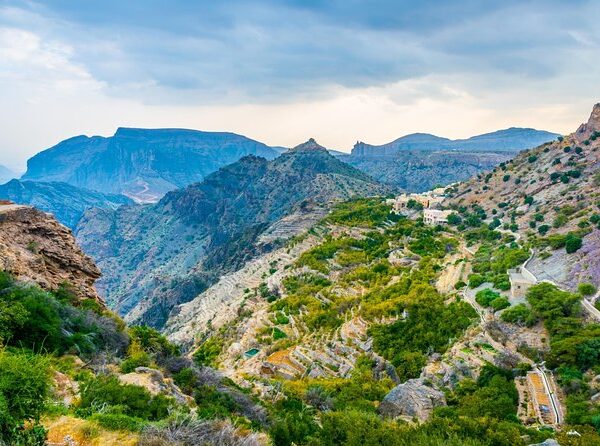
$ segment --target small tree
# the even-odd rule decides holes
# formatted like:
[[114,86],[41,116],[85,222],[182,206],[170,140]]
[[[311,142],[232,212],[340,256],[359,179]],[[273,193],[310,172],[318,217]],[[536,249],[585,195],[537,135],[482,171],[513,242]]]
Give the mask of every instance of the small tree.
[[566,253],[573,253],[577,251],[581,248],[582,244],[582,239],[578,236],[574,234],[569,234],[566,236],[565,243]]
[[594,295],[597,291],[597,289],[593,284],[589,283],[580,283],[578,287],[578,291],[581,295],[586,296],[590,296]]

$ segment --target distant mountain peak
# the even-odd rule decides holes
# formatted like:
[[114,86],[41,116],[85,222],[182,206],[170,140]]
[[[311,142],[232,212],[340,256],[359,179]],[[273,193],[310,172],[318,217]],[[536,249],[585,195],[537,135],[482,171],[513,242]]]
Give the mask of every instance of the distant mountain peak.
[[315,139],[314,138],[310,138],[309,140],[289,150],[292,151],[327,151],[326,148],[317,143]]

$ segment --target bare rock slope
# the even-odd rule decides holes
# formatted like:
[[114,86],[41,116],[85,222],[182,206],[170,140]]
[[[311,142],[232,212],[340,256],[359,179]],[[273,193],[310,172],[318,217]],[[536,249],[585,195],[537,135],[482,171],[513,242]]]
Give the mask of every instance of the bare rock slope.
[[65,282],[69,283],[80,299],[92,298],[102,302],[94,287],[95,280],[100,277],[100,272],[91,259],[82,252],[69,229],[59,223],[50,215],[31,207],[9,204],[0,204],[0,270],[8,271],[19,280],[36,283],[46,290],[55,289]]

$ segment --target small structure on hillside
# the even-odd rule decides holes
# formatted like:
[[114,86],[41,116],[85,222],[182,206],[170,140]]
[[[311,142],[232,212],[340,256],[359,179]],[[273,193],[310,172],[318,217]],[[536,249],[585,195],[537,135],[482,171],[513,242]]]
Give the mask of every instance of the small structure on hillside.
[[425,224],[430,225],[447,224],[448,220],[448,216],[453,212],[449,210],[427,209],[423,210],[423,220]]
[[415,193],[405,194],[401,194],[394,198],[386,200],[386,203],[392,205],[392,212],[399,214],[411,209],[409,203],[416,203],[420,205],[424,208],[430,208],[439,205],[444,200],[444,196],[432,191],[420,194]]
[[511,299],[520,299],[524,298],[527,290],[537,282],[534,276],[527,270],[521,267],[516,267],[518,268],[508,270],[509,279],[511,287]]

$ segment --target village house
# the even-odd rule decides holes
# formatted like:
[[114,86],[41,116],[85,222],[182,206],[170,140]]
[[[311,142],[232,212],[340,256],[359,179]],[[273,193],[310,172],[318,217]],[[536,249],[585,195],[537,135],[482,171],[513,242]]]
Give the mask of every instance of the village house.
[[430,225],[447,224],[448,220],[448,216],[453,212],[449,210],[427,209],[423,210],[423,220],[425,224]]

